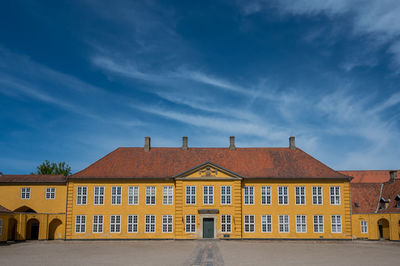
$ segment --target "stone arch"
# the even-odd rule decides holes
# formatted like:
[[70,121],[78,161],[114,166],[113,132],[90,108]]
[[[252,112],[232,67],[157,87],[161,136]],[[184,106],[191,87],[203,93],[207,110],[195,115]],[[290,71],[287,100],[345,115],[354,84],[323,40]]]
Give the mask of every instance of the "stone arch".
[[17,240],[17,229],[18,221],[14,218],[10,217],[8,221],[8,235],[7,240],[9,241],[13,241]]
[[22,206],[14,210],[14,212],[20,212],[33,213],[37,213],[36,211],[29,207],[24,205],[25,206]]
[[378,226],[379,238],[382,239],[390,239],[390,225],[388,220],[384,218],[382,218],[378,220]]
[[62,225],[62,221],[57,218],[56,218],[52,220],[49,225],[49,228],[48,233],[49,231],[48,238],[49,240],[53,240],[57,238],[56,233],[57,229]]
[[40,224],[39,220],[38,220],[34,218],[30,218],[32,219],[29,219],[26,225],[26,239],[29,240],[38,240],[39,238],[39,230]]

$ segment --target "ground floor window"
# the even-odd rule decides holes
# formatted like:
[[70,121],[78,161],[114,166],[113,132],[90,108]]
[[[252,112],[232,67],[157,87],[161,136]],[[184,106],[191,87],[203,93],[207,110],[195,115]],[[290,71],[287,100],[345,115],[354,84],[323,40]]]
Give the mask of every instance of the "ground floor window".
[[224,233],[230,233],[231,231],[231,215],[221,215],[221,231]]
[[296,218],[296,232],[299,233],[305,233],[307,232],[306,217],[305,215],[297,215]]
[[78,233],[84,233],[86,228],[86,216],[84,215],[76,215],[75,224],[75,232]]
[[321,215],[315,215],[314,217],[313,215],[314,229],[314,233],[323,233],[324,231],[324,217]]
[[363,220],[361,222],[361,233],[368,233],[368,225],[367,221]]
[[94,215],[93,218],[93,233],[102,233],[103,231],[103,215]]
[[185,232],[190,233],[194,233],[196,230],[196,215],[186,215],[185,220]]
[[128,215],[128,229],[127,227],[128,233],[137,233],[138,231],[138,216],[136,215]]
[[149,232],[151,233],[155,232],[155,215],[146,215],[145,218],[145,232]]
[[243,231],[248,232],[254,232],[255,230],[255,222],[254,215],[245,215],[244,229],[246,229]]
[[339,215],[332,215],[331,218],[331,232],[334,233],[341,233],[342,231],[342,225],[341,216]]
[[279,215],[279,232],[281,233],[285,233],[289,232],[289,216],[287,215]]
[[173,232],[173,220],[172,215],[163,215],[162,218],[162,232]]
[[263,215],[261,216],[262,232],[268,232],[268,233],[272,232],[272,216],[270,215]]
[[121,228],[121,220],[120,215],[111,215],[110,218],[110,232],[113,233],[119,233]]

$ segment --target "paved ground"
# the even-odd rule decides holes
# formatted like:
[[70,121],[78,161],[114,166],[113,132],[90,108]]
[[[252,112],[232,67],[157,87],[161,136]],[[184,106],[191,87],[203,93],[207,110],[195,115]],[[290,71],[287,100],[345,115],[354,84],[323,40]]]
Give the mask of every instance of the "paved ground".
[[261,240],[257,241],[176,241],[74,241],[70,242],[58,241],[36,241],[0,246],[0,265],[133,265],[205,265],[209,266],[218,265],[272,265],[276,266],[283,265],[352,265],[373,266],[400,265],[400,242],[374,241],[268,241]]

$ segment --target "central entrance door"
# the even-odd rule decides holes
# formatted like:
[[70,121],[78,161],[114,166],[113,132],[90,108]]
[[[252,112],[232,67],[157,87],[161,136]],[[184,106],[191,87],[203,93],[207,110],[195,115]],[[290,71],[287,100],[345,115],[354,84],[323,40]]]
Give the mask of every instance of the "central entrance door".
[[214,218],[204,218],[203,221],[203,238],[214,238]]

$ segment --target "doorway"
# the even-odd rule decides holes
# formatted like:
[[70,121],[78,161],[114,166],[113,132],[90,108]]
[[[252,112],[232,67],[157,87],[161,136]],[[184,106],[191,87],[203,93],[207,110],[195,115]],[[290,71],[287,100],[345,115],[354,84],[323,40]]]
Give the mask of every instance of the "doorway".
[[214,218],[203,218],[203,238],[214,238]]
[[390,239],[390,232],[389,221],[383,218],[378,221],[378,225],[379,235],[380,239]]
[[39,221],[36,219],[30,219],[27,224],[26,227],[26,239],[29,240],[38,240],[39,238]]

